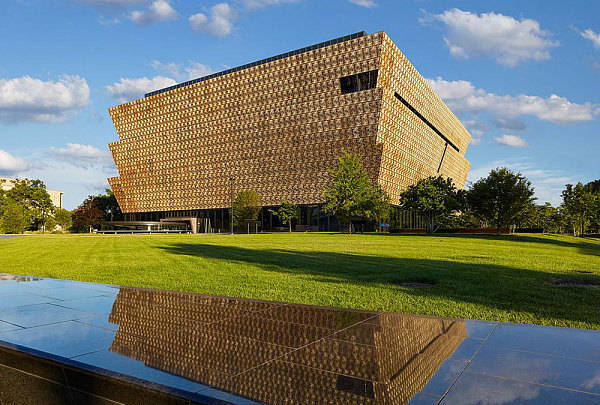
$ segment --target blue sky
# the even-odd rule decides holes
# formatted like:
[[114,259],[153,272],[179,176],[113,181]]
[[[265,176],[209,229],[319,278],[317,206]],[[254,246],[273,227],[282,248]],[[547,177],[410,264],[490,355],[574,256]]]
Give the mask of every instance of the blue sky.
[[155,89],[354,32],[386,32],[472,133],[474,139],[466,154],[471,163],[470,181],[483,177],[492,167],[505,166],[518,170],[533,181],[539,200],[559,203],[564,184],[600,178],[600,1],[530,1],[328,0],[228,0],[224,1],[174,0],[3,0],[0,20],[0,176],[38,177],[46,182],[48,188],[65,190],[65,206],[72,209],[89,194],[101,192],[107,185],[106,177],[117,174],[106,145],[118,139],[106,109]]

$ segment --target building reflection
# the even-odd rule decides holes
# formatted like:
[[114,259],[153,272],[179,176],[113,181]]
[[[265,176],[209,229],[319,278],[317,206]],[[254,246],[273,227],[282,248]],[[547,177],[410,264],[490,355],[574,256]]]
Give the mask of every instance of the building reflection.
[[108,321],[120,325],[110,350],[140,361],[151,367],[159,369],[261,402],[272,404],[328,404],[351,403],[380,404],[405,404],[426,385],[442,364],[456,349],[467,336],[465,322],[400,314],[386,314],[274,303],[169,292],[121,288]]

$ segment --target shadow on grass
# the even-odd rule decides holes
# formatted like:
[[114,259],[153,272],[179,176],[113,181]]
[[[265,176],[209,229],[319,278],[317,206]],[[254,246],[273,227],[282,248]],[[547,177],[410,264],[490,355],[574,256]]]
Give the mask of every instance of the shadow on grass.
[[[524,235],[520,234],[514,235],[469,234],[436,233],[431,235],[418,234],[418,236],[426,236],[448,238],[471,239],[498,241],[506,241],[547,244],[564,247],[570,247],[579,249],[580,253],[598,256],[600,256],[600,243],[593,243],[599,239],[585,237],[577,238],[572,237],[561,239],[557,239],[557,237],[547,238],[533,235]],[[370,233],[364,235],[375,235],[395,237],[402,237],[417,236],[414,234],[401,234],[379,233]]]
[[[552,318],[591,323],[600,325],[600,314],[597,310],[597,303],[600,298],[600,290],[558,287],[552,284],[558,278],[578,278],[600,282],[600,276],[553,273],[488,264],[412,258],[398,258],[317,251],[308,252],[283,249],[254,249],[197,243],[177,243],[172,245],[157,247],[168,253],[238,263],[242,266],[249,264],[258,266],[265,271],[276,272],[312,277],[316,282],[343,283],[397,290],[424,299],[434,298],[471,303],[509,312],[517,311],[530,313],[537,318]],[[396,286],[404,282],[433,283],[432,287],[420,288],[408,288]]]

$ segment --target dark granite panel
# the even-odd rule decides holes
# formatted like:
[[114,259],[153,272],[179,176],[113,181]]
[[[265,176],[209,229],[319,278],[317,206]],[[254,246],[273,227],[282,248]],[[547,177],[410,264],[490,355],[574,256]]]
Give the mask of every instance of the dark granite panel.
[[61,366],[54,362],[42,359],[36,356],[20,352],[13,349],[2,347],[0,347],[0,365],[12,368],[44,379],[62,385],[66,384]]
[[163,393],[141,385],[89,372],[83,370],[79,370],[66,366],[65,371],[66,378],[69,385],[73,390],[94,395],[103,398],[128,405],[181,405],[188,404],[189,399]]
[[596,362],[591,362],[530,352],[526,352],[490,347],[484,347],[477,355],[468,370],[472,372],[478,372],[500,377],[504,377],[528,382],[566,388],[593,393],[600,394],[600,364]]
[[25,292],[13,294],[1,294],[2,298],[0,301],[0,311],[4,311],[11,308],[28,305],[48,303],[54,302],[58,302],[58,300],[48,297],[24,293]]
[[600,361],[600,331],[531,325],[503,324],[499,324],[492,334],[488,339],[488,344],[492,345],[520,350],[544,353],[587,360]]
[[26,347],[48,353],[57,356],[68,358],[109,348],[112,344],[115,333],[107,330],[75,322],[62,322],[64,323],[55,324],[9,332],[0,333],[0,341],[2,341]]
[[115,300],[115,296],[96,296],[94,297],[84,298],[68,300],[67,301],[55,302],[54,304],[59,306],[95,314],[102,314],[107,316],[111,313]]
[[445,405],[482,405],[486,404],[521,405],[600,405],[600,396],[581,392],[527,383],[520,381],[505,379],[466,371],[459,379],[455,385],[441,403]]
[[159,384],[194,393],[208,388],[207,386],[199,383],[155,368],[149,367],[142,362],[133,359],[129,357],[108,351],[101,351],[73,358],[73,360],[124,375],[133,376],[140,379]]
[[75,405],[66,386],[22,372],[0,365],[0,404],[5,405]]
[[28,328],[58,323],[78,319],[86,318],[92,316],[90,313],[57,306],[49,304],[36,304],[7,309],[0,311],[0,320],[24,327]]
[[467,361],[446,360],[435,374],[429,381],[421,391],[428,394],[443,395],[446,393],[469,364]]
[[498,323],[493,322],[489,322],[477,321],[466,320],[465,323],[467,330],[468,337],[472,339],[479,339],[484,340],[488,338]]

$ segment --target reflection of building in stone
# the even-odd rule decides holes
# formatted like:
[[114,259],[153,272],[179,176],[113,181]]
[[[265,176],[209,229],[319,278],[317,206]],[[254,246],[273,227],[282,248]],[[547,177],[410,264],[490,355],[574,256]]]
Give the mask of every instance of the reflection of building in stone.
[[267,403],[322,404],[356,403],[379,404],[405,404],[423,387],[466,337],[464,322],[398,314],[385,314],[314,307],[145,290],[121,289],[109,319],[120,326],[110,350],[143,362],[147,365],[226,390],[251,399]]

